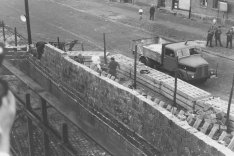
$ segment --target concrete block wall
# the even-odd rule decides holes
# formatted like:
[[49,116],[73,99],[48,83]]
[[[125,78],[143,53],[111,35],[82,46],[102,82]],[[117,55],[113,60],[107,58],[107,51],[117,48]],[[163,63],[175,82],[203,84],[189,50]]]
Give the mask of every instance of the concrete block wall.
[[227,155],[233,152],[219,144],[190,126],[185,122],[180,121],[176,118],[168,111],[160,107],[154,102],[142,96],[136,92],[121,85],[108,78],[101,76],[90,69],[74,61],[63,53],[63,52],[49,45],[46,45],[45,52],[42,58],[41,63],[52,73],[54,73],[55,77],[66,83],[71,88],[83,93],[83,97],[89,105],[97,107],[120,121],[125,126],[135,131],[139,135],[149,142],[163,153],[163,155],[179,156],[196,155],[205,155],[209,156],[218,155]]

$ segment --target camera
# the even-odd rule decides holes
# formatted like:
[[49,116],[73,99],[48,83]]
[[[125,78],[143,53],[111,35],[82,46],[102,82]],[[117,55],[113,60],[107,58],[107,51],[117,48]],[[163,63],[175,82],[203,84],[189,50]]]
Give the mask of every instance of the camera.
[[[7,95],[8,91],[9,87],[8,89],[8,83],[5,81],[1,79],[0,80],[0,108],[2,104],[2,98]],[[5,47],[4,43],[0,42],[0,68],[4,59],[5,53]]]

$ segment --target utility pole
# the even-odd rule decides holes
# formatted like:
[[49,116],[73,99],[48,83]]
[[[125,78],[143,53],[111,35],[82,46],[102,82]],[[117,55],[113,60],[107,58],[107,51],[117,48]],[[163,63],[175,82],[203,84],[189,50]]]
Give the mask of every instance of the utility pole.
[[136,73],[137,75],[136,71],[137,72],[136,66],[137,67],[136,63],[137,61],[137,45],[135,45],[134,58],[134,87],[136,90]]
[[192,5],[191,0],[190,1],[189,14],[189,20],[191,18],[191,14],[192,8],[191,3]]
[[233,73],[233,78],[231,90],[228,104],[227,115],[226,123],[227,129],[227,133],[230,133],[231,132],[229,122],[230,111],[232,99],[234,86],[234,75]]
[[104,47],[104,60],[105,64],[107,64],[106,51],[106,40],[105,33],[103,33],[103,37]]
[[28,42],[29,48],[32,43],[31,33],[30,20],[29,11],[28,0],[25,0],[25,8],[26,18],[27,28],[28,38]]

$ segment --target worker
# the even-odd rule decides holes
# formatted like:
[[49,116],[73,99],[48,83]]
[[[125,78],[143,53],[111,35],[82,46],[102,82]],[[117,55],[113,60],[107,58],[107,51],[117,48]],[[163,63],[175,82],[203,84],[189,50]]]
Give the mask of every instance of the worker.
[[102,71],[101,67],[100,63],[101,65],[100,57],[98,56],[92,56],[92,64],[91,62],[90,68],[98,72],[99,73],[103,72]]
[[139,20],[142,20],[143,11],[144,10],[140,8],[138,12],[139,12],[140,17]]
[[46,42],[42,41],[40,41],[36,43],[37,53],[37,58],[40,59],[41,59],[43,52],[44,54],[44,49]]
[[76,43],[77,45],[78,41],[79,40],[73,40],[72,42],[68,43],[69,46],[68,51],[72,51],[72,50]]
[[150,8],[150,20],[154,20],[155,8],[156,7],[152,4]]
[[232,39],[234,27],[230,28],[226,34],[227,36],[226,48],[228,48],[229,42],[230,44],[230,49],[232,49]]
[[109,74],[111,74],[113,76],[117,77],[117,70],[116,72],[117,66],[120,70],[120,66],[118,62],[116,62],[114,57],[111,57],[111,61],[108,66],[109,70]]
[[219,27],[215,30],[215,43],[217,47],[217,42],[219,42],[219,44],[222,48],[221,37],[222,31],[221,30],[221,26],[217,26]]
[[77,61],[79,63],[84,64],[84,58],[82,54],[78,54],[80,55],[74,57],[75,61]]

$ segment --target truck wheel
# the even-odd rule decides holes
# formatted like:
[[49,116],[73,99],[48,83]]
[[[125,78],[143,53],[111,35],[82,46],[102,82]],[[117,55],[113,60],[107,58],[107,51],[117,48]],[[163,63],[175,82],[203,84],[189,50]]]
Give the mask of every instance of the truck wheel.
[[140,56],[139,61],[145,65],[146,65],[147,61],[145,57],[141,57]]
[[155,64],[153,60],[149,59],[147,59],[147,66],[152,67],[150,68],[154,68]]

